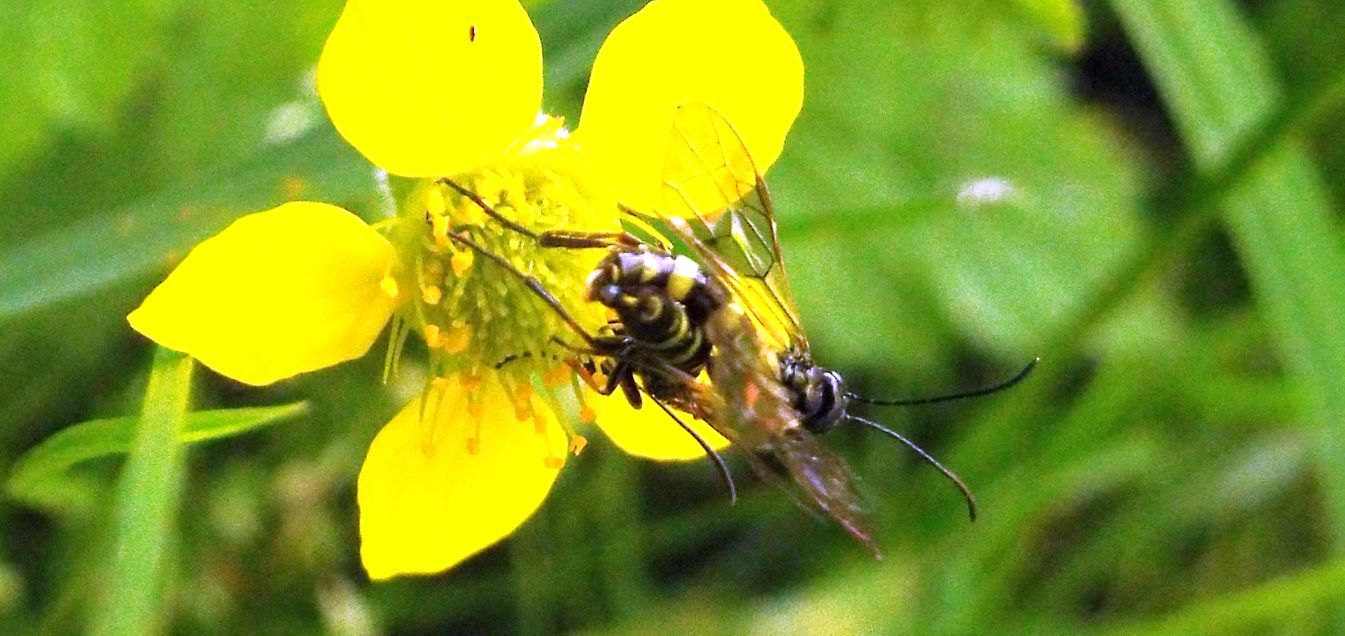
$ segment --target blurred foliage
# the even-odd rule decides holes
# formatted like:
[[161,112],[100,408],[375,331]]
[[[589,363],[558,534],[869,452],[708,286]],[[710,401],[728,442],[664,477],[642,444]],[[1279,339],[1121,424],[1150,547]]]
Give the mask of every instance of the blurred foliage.
[[[215,426],[244,426],[263,411],[227,411],[308,400],[310,416],[232,438],[181,446],[200,421],[163,392],[192,372],[129,332],[122,317],[178,256],[237,216],[296,197],[334,202],[371,216],[379,205],[368,165],[330,129],[311,90],[311,68],[342,2],[295,0],[276,12],[223,0],[0,4],[0,285],[0,473],[12,491],[0,504],[0,632],[33,633],[160,626],[182,632],[440,631],[1046,633],[1104,630],[1131,633],[1325,633],[1340,629],[1345,548],[1345,385],[1345,265],[1339,224],[1344,178],[1345,4],[1323,0],[1236,4],[1228,0],[1074,2],[1055,0],[768,2],[799,44],[807,69],[807,103],[771,178],[794,287],[820,359],[869,395],[924,395],[985,384],[1041,354],[1041,370],[1016,390],[974,402],[874,413],[947,461],[977,490],[984,518],[967,526],[952,489],[902,448],[861,431],[839,430],[830,441],[851,462],[875,514],[886,559],[875,563],[832,526],[814,521],[769,486],[752,483],[732,508],[706,466],[645,463],[599,441],[565,472],[547,504],[514,538],[445,575],[369,584],[358,565],[353,482],[369,439],[416,387],[380,384],[377,356],[264,389],[244,388],[197,370],[191,408],[225,413]],[[530,2],[547,54],[547,110],[575,119],[591,59],[606,32],[640,2]],[[133,458],[19,457],[73,423],[96,420],[74,431]],[[48,461],[40,497],[14,484]],[[135,606],[155,585],[165,580],[161,608]]]

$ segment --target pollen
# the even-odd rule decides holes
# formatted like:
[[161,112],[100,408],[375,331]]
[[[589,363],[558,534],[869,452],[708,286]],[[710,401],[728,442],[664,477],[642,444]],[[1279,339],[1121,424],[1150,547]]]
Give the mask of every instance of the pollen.
[[470,393],[473,392],[481,386],[482,382],[482,377],[474,375],[464,374],[460,376],[459,384],[463,391]]
[[450,266],[455,276],[462,277],[471,267],[474,261],[474,253],[469,250],[463,250],[454,254],[450,259]]
[[451,355],[460,353],[467,349],[471,342],[472,329],[470,325],[465,324],[456,326],[450,328],[446,333],[442,334],[442,339],[438,346],[442,348],[444,352]]
[[466,450],[469,455],[477,455],[480,451],[480,438],[477,436],[473,436],[466,439]]
[[399,286],[395,278],[390,275],[385,275],[380,282],[380,289],[384,294],[390,298],[397,298],[399,294]]
[[429,324],[424,326],[422,333],[427,346],[432,349],[442,346],[443,339],[443,335],[439,326],[434,324]]
[[597,417],[596,413],[592,408],[587,405],[585,405],[580,408],[578,417],[581,422],[591,424],[597,421]]
[[[550,389],[563,386],[567,375],[550,361],[566,354],[556,340],[575,341],[574,332],[549,299],[582,326],[601,326],[603,306],[583,300],[584,284],[596,261],[593,251],[542,246],[536,237],[550,231],[619,231],[620,215],[615,203],[594,195],[581,177],[582,165],[570,145],[556,143],[535,145],[527,153],[516,147],[505,161],[490,167],[410,184],[399,204],[398,220],[389,236],[411,274],[412,286],[404,278],[397,293],[413,301],[403,305],[402,318],[422,332],[429,346],[430,368],[439,373],[476,374],[524,351],[532,355],[502,371],[520,386],[539,380]],[[561,123],[547,119],[531,135],[557,141]],[[531,417],[532,409],[517,409],[522,416]]]
[[568,449],[573,455],[577,456],[581,454],[588,444],[588,440],[583,436],[578,434],[571,435],[569,442]]
[[557,470],[561,469],[564,465],[564,459],[561,457],[546,457],[543,461],[544,467],[548,469]]
[[437,305],[442,300],[443,294],[441,288],[433,285],[424,285],[421,290],[422,301],[428,305]]
[[443,217],[447,209],[447,206],[443,191],[439,186],[426,188],[425,200],[424,202],[428,213],[435,217]]
[[542,377],[543,383],[550,388],[556,388],[562,386],[568,382],[572,372],[569,366],[561,364],[554,367],[544,373]]

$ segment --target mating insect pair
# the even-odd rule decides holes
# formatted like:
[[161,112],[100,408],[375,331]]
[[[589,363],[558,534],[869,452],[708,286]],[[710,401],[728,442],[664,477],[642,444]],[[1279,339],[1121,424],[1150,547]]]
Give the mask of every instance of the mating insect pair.
[[540,283],[458,230],[448,236],[506,268],[562,318],[582,344],[568,346],[608,379],[596,389],[607,395],[619,390],[638,408],[646,395],[697,441],[716,465],[733,496],[733,479],[720,456],[673,412],[677,410],[703,420],[730,441],[761,476],[778,483],[786,476],[806,505],[829,516],[874,553],[878,552],[844,463],[816,438],[846,420],[857,422],[900,440],[954,483],[964,495],[970,516],[975,519],[975,498],[957,476],[899,433],[848,412],[850,401],[892,405],[938,402],[998,391],[1020,381],[1032,369],[1032,363],[1007,382],[971,393],[918,400],[870,401],[847,391],[840,375],[814,363],[788,287],[769,193],[740,136],[720,113],[703,105],[686,105],[676,115],[664,167],[660,207],[650,212],[623,210],[646,225],[664,226],[696,256],[694,260],[625,233],[533,232],[498,213],[478,195],[451,181],[444,182],[478,205],[490,218],[546,247],[609,250],[588,280],[585,299],[605,304],[617,317],[592,334]]

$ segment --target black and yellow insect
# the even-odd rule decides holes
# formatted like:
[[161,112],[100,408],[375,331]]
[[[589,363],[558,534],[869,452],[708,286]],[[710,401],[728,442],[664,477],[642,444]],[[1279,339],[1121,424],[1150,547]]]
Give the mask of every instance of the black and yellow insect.
[[648,221],[663,221],[696,254],[714,285],[723,287],[732,304],[705,322],[706,337],[714,347],[706,370],[723,409],[709,423],[745,451],[759,473],[784,472],[802,492],[804,501],[834,519],[862,544],[877,552],[860,503],[843,462],[816,438],[843,421],[854,421],[900,440],[954,483],[964,495],[971,519],[976,517],[975,499],[963,480],[898,432],[850,413],[851,401],[891,405],[919,404],[969,397],[1002,390],[1025,378],[1035,364],[1035,360],[1009,381],[973,392],[915,400],[869,400],[847,390],[842,375],[815,363],[788,285],[771,197],[740,135],[723,115],[706,105],[690,104],[680,107],[669,139],[659,206],[650,212],[628,211]]
[[[900,440],[956,484],[965,496],[970,517],[975,518],[975,500],[961,479],[899,433],[848,412],[851,401],[885,404],[916,404],[962,398],[1002,390],[1025,377],[1031,364],[1013,379],[988,389],[938,398],[898,401],[867,400],[848,391],[840,374],[814,363],[787,283],[770,195],[742,140],[725,117],[709,107],[694,104],[680,107],[669,142],[660,204],[652,211],[625,210],[647,224],[663,224],[693,252],[698,260],[674,255],[665,247],[642,242],[626,233],[547,232],[538,235],[501,217],[474,194],[449,182],[499,221],[551,248],[605,248],[610,250],[588,280],[586,299],[607,305],[617,316],[594,335],[571,318],[563,306],[534,280],[460,234],[450,235],[508,268],[563,317],[584,344],[573,349],[594,359],[608,381],[597,389],[608,395],[620,387],[633,405],[640,406],[642,390],[690,434],[695,435],[668,407],[704,420],[733,443],[759,474],[776,482],[783,475],[796,487],[802,502],[834,519],[851,535],[877,554],[865,513],[843,462],[816,438],[844,420],[855,421]],[[723,475],[733,493],[732,480],[718,455],[701,438],[696,437]],[[710,384],[696,379],[703,369]]]

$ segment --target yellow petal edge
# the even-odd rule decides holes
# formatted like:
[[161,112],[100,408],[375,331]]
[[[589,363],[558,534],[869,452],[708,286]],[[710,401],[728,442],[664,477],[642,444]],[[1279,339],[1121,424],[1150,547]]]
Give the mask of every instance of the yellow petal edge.
[[215,372],[248,384],[262,385],[361,356],[370,348],[394,310],[396,302],[381,286],[396,258],[390,243],[356,216],[336,206],[310,202],[291,202],[270,210],[242,217],[220,233],[198,245],[127,318],[133,328],[163,346],[190,354]]
[[622,203],[647,210],[657,203],[657,192],[674,114],[682,104],[704,103],[725,116],[743,138],[758,169],[764,173],[778,157],[803,100],[803,65],[796,45],[759,0],[655,0],[619,25],[604,42],[596,59],[575,140],[591,160],[594,172],[617,191]]
[[532,515],[546,497],[563,464],[566,453],[566,435],[551,413],[540,414],[545,423],[517,419],[510,398],[497,382],[488,380],[474,393],[475,408],[468,403],[468,396],[456,381],[450,380],[442,395],[431,393],[423,420],[420,399],[412,402],[381,430],[372,443],[358,480],[362,563],[371,579],[379,580],[402,574],[426,574],[446,570],[507,536]]
[[524,10],[516,0],[480,0],[472,2],[450,2],[426,0],[350,0],[326,42],[317,67],[317,90],[337,131],[372,162],[391,173],[409,177],[450,175],[465,170],[501,153],[533,125],[539,113],[542,87],[541,41]]
[[[706,453],[693,437],[656,406],[647,403],[640,409],[634,409],[619,393],[609,396],[593,396],[587,401],[595,412],[597,425],[620,449],[628,454],[653,460],[680,461],[706,458]],[[679,413],[679,417],[715,450],[723,450],[730,443],[704,422]]]

